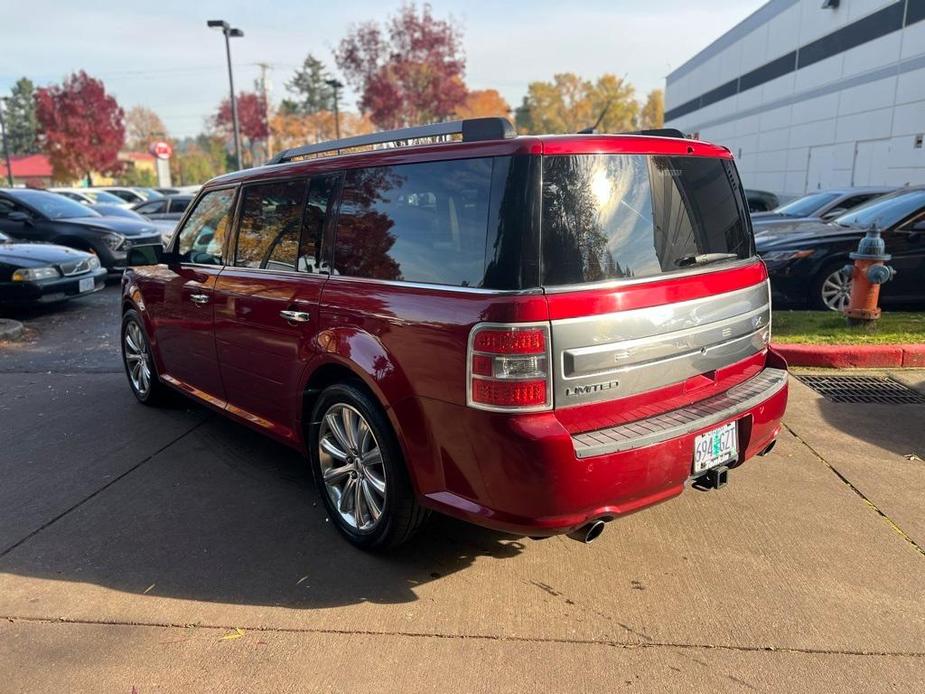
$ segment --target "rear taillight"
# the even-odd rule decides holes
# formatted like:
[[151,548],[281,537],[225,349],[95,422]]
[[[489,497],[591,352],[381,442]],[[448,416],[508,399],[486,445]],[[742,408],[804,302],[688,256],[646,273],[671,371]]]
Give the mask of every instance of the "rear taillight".
[[496,411],[533,411],[546,410],[552,408],[549,325],[545,323],[537,324],[482,324],[475,326],[470,334],[467,355],[468,370],[467,403],[474,408]]

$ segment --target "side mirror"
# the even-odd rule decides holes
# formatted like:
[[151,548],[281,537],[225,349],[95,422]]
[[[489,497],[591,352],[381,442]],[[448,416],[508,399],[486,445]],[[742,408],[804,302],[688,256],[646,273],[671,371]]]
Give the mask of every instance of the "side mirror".
[[127,265],[132,266],[151,266],[160,264],[167,261],[166,256],[170,255],[164,251],[162,244],[153,245],[137,246],[129,249],[127,255]]
[[32,219],[30,215],[24,212],[18,211],[10,212],[6,219],[14,222],[18,222],[26,224],[32,224]]
[[848,211],[849,208],[839,207],[831,210],[826,213],[821,218],[825,220],[830,220],[842,215]]

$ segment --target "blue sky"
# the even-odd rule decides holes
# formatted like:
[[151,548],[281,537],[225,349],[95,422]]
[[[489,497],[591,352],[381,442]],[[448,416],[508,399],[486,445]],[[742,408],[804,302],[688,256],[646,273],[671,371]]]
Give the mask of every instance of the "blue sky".
[[[400,0],[333,2],[292,1],[208,2],[157,0],[146,3],[103,0],[10,2],[0,21],[0,92],[6,93],[12,83],[24,74],[40,85],[59,81],[67,74],[81,68],[102,80],[126,110],[135,104],[150,107],[160,114],[172,136],[196,135],[228,90],[221,33],[206,29],[205,20],[218,17],[244,29],[245,38],[231,40],[236,88],[251,88],[259,73],[258,62],[271,63],[272,100],[285,96],[284,84],[309,51],[333,67],[332,50],[353,22],[383,18],[399,6]],[[555,72],[572,71],[591,78],[607,71],[626,76],[641,94],[664,85],[665,75],[764,3],[759,0],[698,0],[549,2],[545,0],[496,2],[477,0],[435,0],[432,4],[437,17],[451,16],[463,26],[469,88],[497,88],[513,106],[520,102],[529,81],[550,79]],[[348,107],[353,107],[354,96],[347,94]]]

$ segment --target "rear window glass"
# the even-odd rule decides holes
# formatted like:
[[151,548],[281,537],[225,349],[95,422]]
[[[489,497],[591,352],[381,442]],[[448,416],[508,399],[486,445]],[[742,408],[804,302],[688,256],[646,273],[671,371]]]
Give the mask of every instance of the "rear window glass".
[[542,252],[544,285],[560,285],[617,279],[650,277],[706,264],[751,257],[754,248],[737,172],[730,161],[716,158],[627,155],[577,155],[543,157],[542,212]]
[[337,229],[334,260],[336,273],[347,276],[462,286],[481,286],[485,273],[486,241],[489,217],[493,162],[491,157],[350,170],[346,172]]

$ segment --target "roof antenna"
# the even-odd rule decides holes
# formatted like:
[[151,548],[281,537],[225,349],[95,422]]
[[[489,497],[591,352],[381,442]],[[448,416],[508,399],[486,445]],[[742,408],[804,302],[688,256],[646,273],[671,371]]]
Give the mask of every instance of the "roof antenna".
[[595,134],[600,125],[608,112],[613,100],[611,99],[607,101],[607,102],[593,126],[580,130],[579,130],[577,134]]

